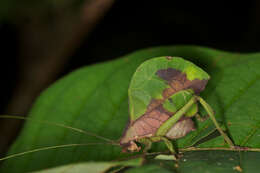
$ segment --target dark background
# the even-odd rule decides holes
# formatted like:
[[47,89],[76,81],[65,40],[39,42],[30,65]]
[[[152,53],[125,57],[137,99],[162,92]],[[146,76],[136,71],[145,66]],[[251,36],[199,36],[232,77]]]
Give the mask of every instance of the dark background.
[[[162,1],[122,0],[118,1],[108,0],[82,0],[61,2],[54,4],[47,0],[37,3],[29,0],[11,1],[3,0],[0,4],[1,8],[0,29],[0,50],[1,56],[0,73],[1,77],[0,94],[0,114],[20,115],[25,117],[34,100],[42,90],[58,79],[77,68],[88,65],[113,59],[136,50],[153,46],[170,45],[197,45],[236,52],[256,52],[260,51],[259,31],[260,27],[260,2],[256,0],[238,1],[210,1],[202,2],[166,0]],[[22,122],[0,119],[0,153],[5,151],[19,131]]]

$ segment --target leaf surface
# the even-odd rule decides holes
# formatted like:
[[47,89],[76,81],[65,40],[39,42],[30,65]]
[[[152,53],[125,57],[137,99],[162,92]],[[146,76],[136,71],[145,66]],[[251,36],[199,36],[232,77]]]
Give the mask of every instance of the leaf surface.
[[86,173],[86,171],[90,173],[102,173],[111,169],[114,167],[124,168],[127,167],[138,166],[141,164],[141,160],[139,157],[138,159],[134,159],[126,161],[116,162],[85,162],[81,163],[69,164],[64,166],[54,167],[56,168],[47,169],[39,171],[33,172],[36,173],[55,173],[59,172],[66,173]]

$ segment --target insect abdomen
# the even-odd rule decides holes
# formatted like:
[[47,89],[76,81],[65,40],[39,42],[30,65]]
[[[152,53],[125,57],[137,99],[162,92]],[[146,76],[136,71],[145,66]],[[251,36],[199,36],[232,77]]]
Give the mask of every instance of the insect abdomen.
[[187,117],[185,117],[181,118],[175,125],[174,123],[173,127],[167,132],[166,137],[167,137],[171,139],[177,139],[185,136],[190,132],[195,130],[194,122],[193,122],[191,118]]

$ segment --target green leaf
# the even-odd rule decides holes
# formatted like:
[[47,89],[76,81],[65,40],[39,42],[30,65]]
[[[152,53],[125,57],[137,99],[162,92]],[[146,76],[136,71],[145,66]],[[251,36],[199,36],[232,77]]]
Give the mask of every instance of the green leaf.
[[244,173],[255,173],[259,172],[260,167],[259,163],[260,159],[260,152],[245,152],[223,151],[193,151],[191,152],[186,152],[178,161],[170,160],[166,157],[165,161],[164,159],[157,160],[151,159],[146,161],[146,165],[141,167],[139,166],[130,169],[126,173],[139,172],[163,172],[186,173],[240,173],[241,171]]
[[164,173],[170,173],[172,172],[168,170],[156,165],[146,165],[146,166],[134,168],[131,169],[126,171],[126,173],[159,173],[157,172]]
[[[128,96],[127,92],[131,78],[138,66],[144,61],[154,57],[165,56],[179,56],[191,61],[210,74],[211,78],[201,95],[215,110],[217,119],[225,125],[235,144],[244,146],[260,148],[259,130],[260,120],[260,110],[259,106],[260,102],[257,96],[260,94],[260,81],[258,80],[260,75],[260,54],[245,54],[229,53],[200,47],[188,46],[168,46],[141,50],[113,61],[94,65],[82,68],[64,77],[42,93],[33,106],[30,112],[30,118],[39,121],[48,121],[54,123],[59,123],[89,131],[113,140],[118,140],[121,136],[129,118],[128,107]],[[88,161],[108,161],[125,158],[129,158],[129,154],[121,153],[121,149],[117,146],[105,145],[94,145],[92,146],[86,146],[54,149],[35,153],[13,158],[5,161],[0,168],[0,172],[21,172],[35,171],[45,169],[52,167]],[[47,147],[55,145],[71,144],[76,143],[107,142],[92,136],[89,136],[64,128],[51,125],[38,123],[33,121],[27,121],[21,133],[10,149],[8,155],[26,151],[41,147]],[[202,137],[208,136],[211,132],[212,122],[208,120],[204,122],[196,121],[197,126],[197,130],[178,140],[175,144],[180,148],[184,148],[192,145]],[[201,147],[216,147],[223,146],[224,141],[222,137],[218,137],[198,145]],[[249,162],[244,158],[242,165],[243,168],[258,167],[254,162]],[[154,145],[153,150],[161,150],[163,145]],[[201,156],[199,160],[207,159],[207,154],[202,154],[206,157]],[[257,157],[253,157],[259,162],[258,153],[256,153]],[[201,115],[206,113],[200,108]]]
[[125,168],[125,167],[138,166],[141,164],[141,159],[135,159],[131,160],[118,162],[87,162],[81,163],[69,164],[64,166],[54,167],[56,168],[47,169],[39,171],[33,172],[36,173],[55,173],[59,172],[66,173],[85,173],[86,171],[90,173],[102,173],[111,169],[114,167]]
[[197,152],[190,152],[186,153],[179,163],[179,169],[178,167],[179,172],[184,173],[196,173],[200,172],[215,173],[239,173],[241,169],[244,173],[255,173],[259,171],[260,167],[259,163],[260,159],[260,153],[258,152],[242,152],[220,151],[203,151]]
[[260,152],[244,152],[222,151],[195,151],[191,152],[186,152],[178,161],[156,160],[151,160],[147,161],[147,166],[133,168],[128,171],[134,170],[133,172],[137,170],[141,170],[144,172],[148,172],[148,170],[156,168],[159,173],[159,170],[165,170],[178,173],[240,173],[241,171],[244,173],[255,173],[259,172],[260,167],[259,163],[260,159]]

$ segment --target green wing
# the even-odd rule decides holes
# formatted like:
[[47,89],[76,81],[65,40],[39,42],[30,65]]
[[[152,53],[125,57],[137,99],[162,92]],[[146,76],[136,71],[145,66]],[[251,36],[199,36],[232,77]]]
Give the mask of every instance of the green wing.
[[194,64],[182,58],[176,57],[158,57],[146,61],[139,66],[133,76],[130,84],[128,92],[129,96],[129,106],[130,118],[131,122],[142,116],[146,112],[151,110],[155,107],[162,104],[167,99],[172,95],[179,91],[186,89],[190,89],[197,94],[202,91],[210,78],[208,74],[200,68]]

